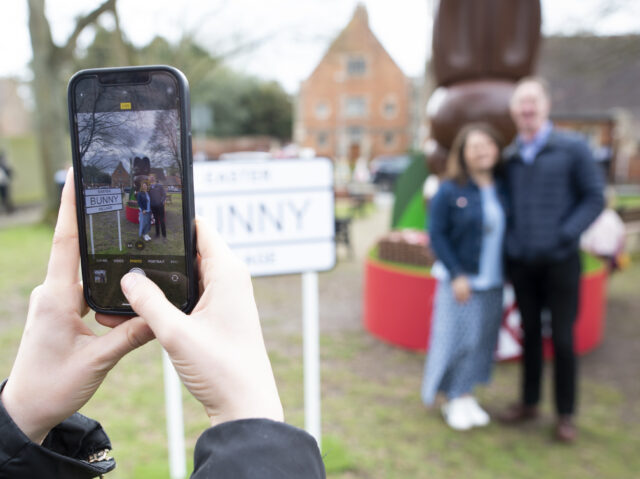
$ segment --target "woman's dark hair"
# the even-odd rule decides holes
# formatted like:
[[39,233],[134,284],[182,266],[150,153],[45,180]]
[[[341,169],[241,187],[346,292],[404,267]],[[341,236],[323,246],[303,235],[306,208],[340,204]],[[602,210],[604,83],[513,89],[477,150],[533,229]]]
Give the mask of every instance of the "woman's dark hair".
[[490,138],[498,148],[498,158],[493,170],[494,175],[502,168],[502,158],[501,151],[504,145],[504,141],[500,133],[488,123],[479,122],[465,125],[458,133],[455,138],[447,160],[446,177],[455,181],[460,184],[466,183],[469,179],[469,175],[464,156],[464,152],[467,140],[470,134],[476,132],[481,132]]

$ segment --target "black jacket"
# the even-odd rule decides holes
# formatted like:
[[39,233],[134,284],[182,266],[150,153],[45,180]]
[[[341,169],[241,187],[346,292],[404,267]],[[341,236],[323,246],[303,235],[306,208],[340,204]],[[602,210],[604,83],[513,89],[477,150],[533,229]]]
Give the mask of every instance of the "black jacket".
[[505,151],[506,161],[506,180],[511,213],[508,217],[506,244],[507,257],[513,260],[529,262],[544,261],[561,261],[577,251],[581,233],[593,222],[603,209],[604,203],[603,182],[590,151],[584,141],[576,135],[553,130],[545,144],[530,165],[523,162],[516,143],[512,143]]
[[[277,478],[281,479],[296,478],[313,479],[325,477],[324,466],[315,440],[305,432],[284,423],[263,419],[249,419],[224,423],[206,430],[197,441],[194,454],[195,461],[192,479],[226,478],[241,479],[257,478],[264,479]],[[105,453],[112,448],[109,439],[98,422],[76,413],[52,430],[41,446],[30,441],[14,423],[0,401],[0,479],[86,479],[96,477],[115,469],[115,461]],[[95,462],[88,462],[92,455]]]
[[155,207],[163,206],[165,202],[166,198],[166,194],[165,189],[162,185],[156,184],[150,187],[149,194],[152,208]]

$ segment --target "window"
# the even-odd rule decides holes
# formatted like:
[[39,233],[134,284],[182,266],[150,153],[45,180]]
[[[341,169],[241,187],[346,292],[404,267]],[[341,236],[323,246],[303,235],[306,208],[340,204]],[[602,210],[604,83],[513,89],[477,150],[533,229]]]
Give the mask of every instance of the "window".
[[383,115],[387,118],[391,118],[395,116],[396,114],[396,104],[395,100],[392,99],[388,99],[384,101],[383,106]]
[[366,72],[366,63],[365,58],[361,55],[350,55],[347,59],[347,72],[348,76],[363,76]]
[[366,115],[366,99],[362,96],[353,96],[351,97],[347,97],[345,105],[345,116],[350,117],[362,117]]
[[352,126],[347,129],[348,136],[350,141],[354,143],[357,143],[361,141],[363,136],[364,129],[362,127],[358,126]]
[[327,132],[319,132],[317,135],[316,141],[318,149],[319,148],[326,147],[328,142],[328,136]]
[[385,147],[390,147],[394,144],[395,140],[395,136],[393,132],[387,130],[384,134],[384,143]]
[[317,119],[321,119],[323,120],[328,118],[330,113],[330,109],[328,104],[324,101],[321,101],[316,104],[315,109],[315,115]]

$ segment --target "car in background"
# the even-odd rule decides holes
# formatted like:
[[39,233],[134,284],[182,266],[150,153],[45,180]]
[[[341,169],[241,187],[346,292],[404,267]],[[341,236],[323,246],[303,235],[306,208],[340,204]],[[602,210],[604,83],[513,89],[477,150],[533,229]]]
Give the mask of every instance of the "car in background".
[[397,155],[393,156],[389,155],[387,156],[380,156],[371,161],[369,167],[371,173],[372,183],[376,185],[380,189],[384,191],[391,191],[398,177],[404,172],[411,162],[411,158],[407,155]]

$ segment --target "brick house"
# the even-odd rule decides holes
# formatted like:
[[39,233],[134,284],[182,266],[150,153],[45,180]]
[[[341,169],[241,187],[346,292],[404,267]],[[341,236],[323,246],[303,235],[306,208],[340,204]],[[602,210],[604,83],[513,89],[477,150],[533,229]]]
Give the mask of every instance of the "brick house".
[[114,170],[111,176],[111,187],[125,188],[130,186],[130,176],[120,161],[117,166]]
[[368,13],[361,3],[356,9],[351,20],[332,43],[326,53],[309,78],[302,82],[297,102],[294,129],[294,139],[300,145],[313,148],[318,155],[334,158],[347,158],[352,161],[360,157],[368,159],[381,155],[392,155],[406,152],[411,143],[410,132],[410,82],[369,28]]

